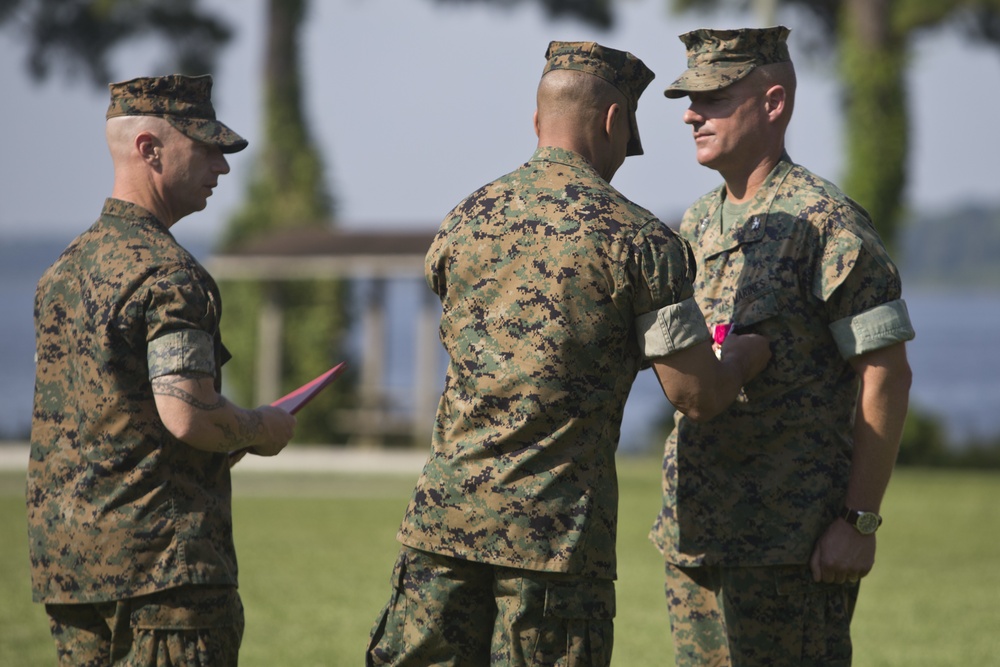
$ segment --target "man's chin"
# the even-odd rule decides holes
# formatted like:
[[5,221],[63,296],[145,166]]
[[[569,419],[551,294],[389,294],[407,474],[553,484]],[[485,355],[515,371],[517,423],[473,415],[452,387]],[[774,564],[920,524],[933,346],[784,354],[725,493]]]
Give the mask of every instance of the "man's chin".
[[696,158],[698,163],[702,166],[707,168],[714,169],[715,167],[713,166],[715,162],[714,158],[710,156],[703,157],[699,154]]
[[204,210],[207,206],[207,199],[203,199],[196,202],[192,202],[189,210],[182,216],[178,220],[191,214],[197,212]]

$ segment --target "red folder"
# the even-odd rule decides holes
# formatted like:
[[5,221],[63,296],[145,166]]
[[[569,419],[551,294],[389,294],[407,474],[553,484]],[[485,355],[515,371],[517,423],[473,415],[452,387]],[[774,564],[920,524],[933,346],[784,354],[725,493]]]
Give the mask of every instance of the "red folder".
[[272,403],[272,406],[281,408],[292,414],[294,414],[310,401],[343,372],[346,367],[346,362],[341,362],[324,373]]
[[[272,403],[271,406],[282,408],[293,415],[309,402],[342,373],[346,367],[346,362],[341,362],[324,373]],[[229,453],[231,467],[246,454],[249,448],[242,448]]]

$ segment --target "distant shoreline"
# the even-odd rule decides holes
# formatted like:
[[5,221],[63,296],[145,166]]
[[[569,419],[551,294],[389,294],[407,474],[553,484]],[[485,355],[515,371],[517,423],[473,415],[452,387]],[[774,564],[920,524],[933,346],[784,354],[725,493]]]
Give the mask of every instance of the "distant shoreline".
[[[994,360],[998,357],[991,333],[1000,330],[1000,289],[987,284],[959,288],[925,284],[907,277],[903,268],[903,297],[906,301],[918,336],[906,346],[915,375],[910,397],[911,408],[940,420],[949,443],[958,448],[970,442],[1000,438],[1000,383],[996,381]],[[65,246],[61,243],[49,244],[35,239],[24,245],[5,242],[0,245],[0,321],[0,364],[5,382],[0,383],[0,439],[17,441],[25,439],[30,429],[34,337],[32,317],[34,287],[39,276]],[[669,408],[651,371],[642,371],[636,381],[626,407],[621,444],[622,453],[638,453],[654,447],[655,428]],[[415,282],[394,284],[387,294],[387,329],[390,335],[390,355],[404,361],[409,359],[407,329],[413,316],[414,295],[425,288]],[[405,363],[391,364],[388,384],[393,387],[411,387],[415,368]],[[204,258],[208,247],[188,246],[196,257]]]

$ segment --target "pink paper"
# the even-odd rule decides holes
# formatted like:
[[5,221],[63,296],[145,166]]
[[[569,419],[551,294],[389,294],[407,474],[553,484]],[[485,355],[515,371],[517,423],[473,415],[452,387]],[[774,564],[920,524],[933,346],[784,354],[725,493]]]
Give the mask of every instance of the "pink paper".
[[294,414],[311,400],[323,389],[341,374],[346,367],[346,362],[341,362],[324,373],[281,398],[273,402],[272,406],[281,408],[292,414]]
[[714,344],[721,345],[732,329],[732,324],[718,324],[714,326],[713,335]]

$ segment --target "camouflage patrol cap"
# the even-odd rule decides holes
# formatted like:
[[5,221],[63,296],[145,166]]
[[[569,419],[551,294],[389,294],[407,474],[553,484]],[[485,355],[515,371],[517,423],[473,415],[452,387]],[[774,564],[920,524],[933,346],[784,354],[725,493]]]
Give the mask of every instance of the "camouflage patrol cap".
[[718,90],[737,82],[759,66],[791,61],[786,41],[790,30],[782,25],[770,28],[726,30],[698,29],[679,36],[687,48],[687,70],[664,91],[667,98],[680,98],[691,92],[702,92]]
[[141,77],[122,82],[108,84],[112,98],[105,118],[124,116],[155,116],[164,118],[175,128],[195,141],[219,146],[224,153],[233,153],[243,150],[249,144],[246,140],[224,124],[218,121],[211,101],[212,75],[193,76],[169,75],[158,77]]
[[635,114],[639,98],[655,75],[643,62],[630,53],[606,47],[594,42],[573,42],[551,41],[546,52],[546,64],[542,74],[561,69],[581,71],[606,80],[621,92],[628,100],[631,135],[626,152],[627,156],[643,154]]

